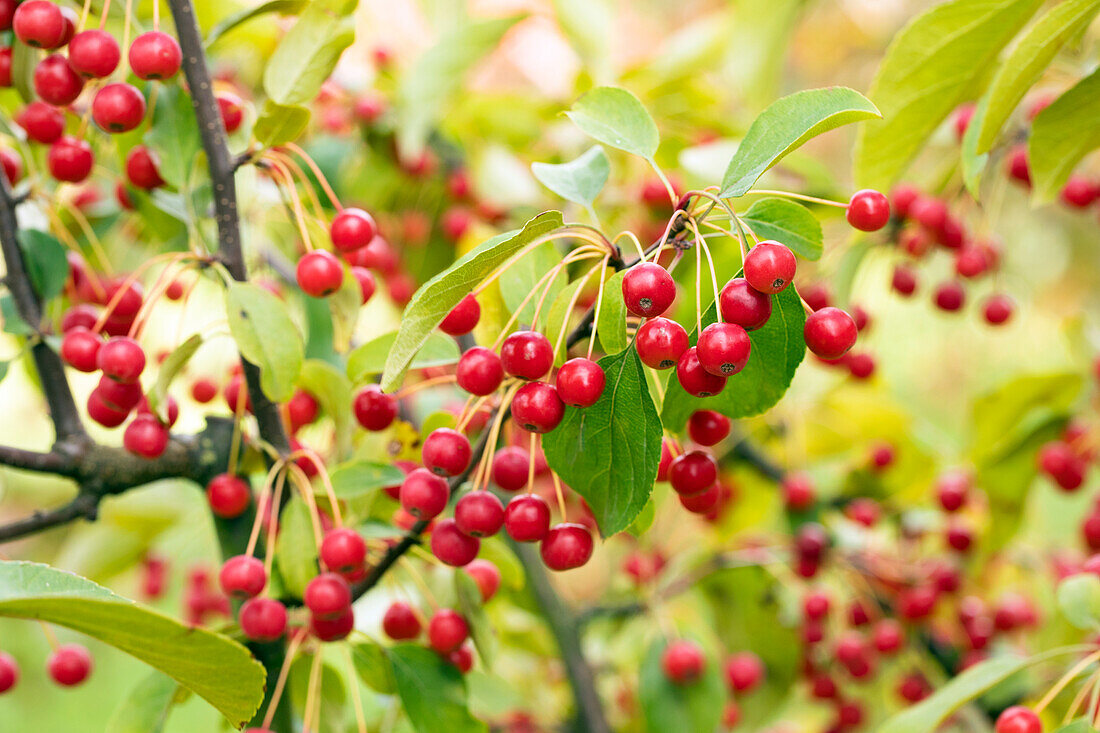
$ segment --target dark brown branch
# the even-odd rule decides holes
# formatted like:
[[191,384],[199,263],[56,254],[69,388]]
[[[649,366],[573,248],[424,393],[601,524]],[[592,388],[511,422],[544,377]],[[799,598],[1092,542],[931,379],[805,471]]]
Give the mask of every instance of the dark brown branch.
[[29,516],[0,527],[0,543],[14,540],[74,521],[79,518],[94,519],[97,513],[99,498],[93,494],[78,493],[76,497],[68,503],[54,509],[36,511]]
[[0,465],[31,471],[47,473],[70,477],[74,477],[76,470],[76,461],[55,451],[47,453],[40,452],[5,446],[0,446]]

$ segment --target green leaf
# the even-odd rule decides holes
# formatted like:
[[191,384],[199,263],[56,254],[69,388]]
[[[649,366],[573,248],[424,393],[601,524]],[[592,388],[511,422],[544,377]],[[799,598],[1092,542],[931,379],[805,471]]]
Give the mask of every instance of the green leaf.
[[172,707],[179,701],[181,690],[176,681],[158,672],[154,672],[141,681],[127,696],[113,714],[107,729],[115,733],[159,733],[163,730]]
[[646,729],[652,733],[664,733],[678,730],[715,731],[721,722],[726,696],[725,688],[716,663],[713,659],[708,659],[702,676],[689,684],[677,684],[669,680],[662,667],[662,655],[667,644],[663,638],[650,646],[641,667],[638,692],[645,716]]
[[308,125],[311,114],[310,109],[297,105],[281,105],[268,98],[265,103],[253,129],[253,135],[259,142],[268,147],[283,145],[296,139],[303,133]]
[[1063,616],[1076,628],[1087,630],[1100,628],[1100,578],[1090,572],[1084,572],[1069,577],[1059,583],[1056,594],[1059,609]]
[[367,640],[358,640],[350,643],[353,665],[359,678],[369,687],[383,694],[395,694],[396,686],[391,665],[385,649],[377,643]]
[[14,335],[27,336],[34,334],[34,329],[22,319],[14,300],[10,292],[5,292],[0,295],[0,314],[3,320],[3,328],[4,332]]
[[414,154],[422,148],[431,130],[442,117],[451,100],[463,90],[463,83],[467,73],[476,63],[497,46],[504,35],[522,16],[514,16],[461,25],[444,33],[437,43],[420,56],[410,71],[402,76],[396,95],[397,125],[399,148],[402,154]]
[[226,308],[230,330],[242,355],[261,369],[261,387],[268,397],[278,403],[291,398],[304,358],[304,349],[302,336],[288,314],[286,304],[274,294],[254,284],[233,282],[226,290]]
[[880,117],[879,111],[870,101],[854,90],[844,87],[831,87],[797,92],[775,101],[755,119],[730,162],[723,178],[721,198],[736,198],[748,192],[763,173],[785,156],[815,136],[848,124]]
[[764,198],[754,203],[742,218],[753,230],[758,237],[778,241],[786,245],[797,255],[809,260],[819,260],[823,252],[823,235],[821,225],[815,216],[804,206],[793,201],[779,198]]
[[999,683],[1028,666],[1031,660],[1013,655],[1006,655],[980,662],[947,682],[928,698],[889,719],[877,729],[877,733],[933,733],[946,718],[963,705],[981,695]]
[[[561,263],[563,257],[553,242],[544,242],[517,259],[499,278],[500,293],[509,312],[514,313],[523,305],[518,318],[520,323],[535,326],[534,317],[541,300],[542,304],[539,321],[543,322],[547,319],[549,309],[555,298],[568,284],[568,273],[564,267],[548,281],[541,281],[553,268]],[[527,297],[534,292],[534,296]]]
[[343,499],[352,499],[361,497],[385,487],[399,484],[404,480],[405,474],[401,469],[393,465],[360,460],[339,465],[330,475],[336,497]]
[[12,85],[24,103],[33,101],[37,96],[33,86],[33,74],[42,56],[40,50],[23,43],[11,43],[12,52],[11,71]]
[[416,291],[405,311],[400,329],[387,358],[381,382],[382,390],[391,391],[399,386],[414,357],[438,325],[455,306],[491,273],[535,240],[546,235],[563,226],[561,212],[551,211],[540,214],[527,222],[522,230],[505,233],[486,241],[454,263],[451,267],[435,276]]
[[159,163],[158,170],[162,178],[175,189],[185,188],[194,167],[195,158],[201,149],[201,140],[190,96],[177,85],[162,85],[159,91],[150,127],[144,136],[144,142],[156,155]]
[[358,280],[347,271],[339,289],[324,299],[328,307],[332,330],[332,347],[336,352],[343,353],[349,349],[357,326],[360,312],[363,305],[362,298],[362,293]]
[[583,497],[590,507],[602,534],[608,536],[627,528],[639,514],[647,502],[656,478],[661,449],[662,426],[651,398],[641,362],[634,348],[599,360],[606,376],[606,386],[598,402],[585,409],[567,406],[564,418],[557,428],[543,437],[543,447],[548,463],[567,485]]
[[652,161],[659,145],[659,131],[650,114],[635,95],[620,87],[603,86],[595,88],[581,97],[566,114],[581,130],[598,141]]
[[1073,372],[1054,372],[1018,376],[976,398],[970,408],[973,463],[980,466],[998,459],[1009,453],[1027,436],[1054,416],[1068,416],[1070,407],[1077,399],[1084,385],[1081,375]]
[[279,530],[276,541],[276,563],[285,589],[296,597],[301,598],[308,583],[318,572],[317,558],[318,554],[309,508],[296,494],[290,499],[282,513]]
[[269,13],[276,13],[280,15],[289,15],[296,14],[308,4],[308,0],[267,0],[269,1],[253,7],[249,7],[225,17],[210,30],[205,39],[205,46],[208,50],[225,34],[239,26],[253,19]]
[[978,136],[979,130],[987,114],[988,96],[983,96],[975,108],[974,112],[968,125],[961,144],[961,164],[964,183],[969,193],[976,199],[980,197],[980,182],[988,161],[989,156],[988,152],[978,153]]
[[403,708],[413,727],[419,733],[484,733],[488,727],[472,717],[467,706],[467,695],[462,675],[457,669],[434,652],[422,646],[410,644],[400,644],[385,651],[391,663],[396,686]]
[[954,0],[935,7],[913,20],[896,36],[876,74],[869,93],[882,111],[883,121],[863,126],[857,138],[854,164],[855,178],[859,186],[887,190],[905,170],[938,126],[973,90],[975,82],[986,73],[998,54],[1042,4],[1042,0]]
[[[670,377],[661,413],[665,429],[678,431],[683,428],[692,412],[699,409],[712,409],[733,418],[749,417],[763,412],[776,404],[789,387],[795,372],[805,354],[803,331],[805,315],[799,296],[791,286],[773,297],[773,312],[767,323],[759,329],[748,333],[752,346],[748,362],[742,371],[729,378],[722,392],[712,397],[702,398],[689,395],[680,385],[674,374]],[[716,311],[713,302],[702,317],[704,327],[716,321]],[[693,345],[698,335],[693,331],[689,339]]]
[[541,183],[553,192],[565,199],[583,206],[589,207],[605,185],[610,173],[610,164],[606,154],[600,145],[594,145],[579,157],[567,163],[555,164],[536,162],[531,164],[532,173]]
[[270,100],[282,106],[300,105],[313,101],[323,83],[331,74],[343,51],[354,41],[355,33],[354,11],[358,0],[314,0],[306,6],[295,24],[282,39],[265,66],[262,85]]
[[47,301],[61,294],[69,274],[69,268],[65,247],[52,235],[47,232],[34,229],[23,229],[18,232],[18,241],[23,253],[27,271],[35,291],[43,301]]
[[211,704],[235,726],[240,727],[251,718],[263,700],[265,676],[264,669],[242,645],[228,638],[201,628],[188,627],[158,612],[142,607],[84,578],[37,563],[2,561],[0,565],[0,616],[37,619],[69,628],[88,635],[131,655],[167,675]]
[[1056,196],[1076,166],[1086,154],[1100,146],[1100,125],[1095,124],[1100,117],[1100,70],[1097,70],[1064,93],[1034,118],[1028,145],[1028,155],[1035,199],[1039,202],[1048,202]]
[[479,588],[473,578],[464,570],[460,568],[454,572],[455,587],[459,613],[465,618],[469,626],[471,638],[486,669],[491,668],[495,654],[496,639],[483,605]]
[[1093,733],[1096,729],[1091,726],[1089,718],[1081,718],[1057,729],[1054,733]]
[[[398,337],[398,332],[394,331],[378,337],[356,348],[349,356],[347,370],[349,377],[353,383],[361,383],[369,378],[384,373],[387,357]],[[432,331],[412,359],[409,368],[417,369],[454,364],[459,360],[460,352],[456,341],[446,334],[438,331]]]
[[1048,11],[1024,33],[1000,66],[986,94],[987,108],[984,118],[976,125],[978,129],[976,147],[977,153],[985,153],[992,147],[1002,127],[1029,89],[1039,78],[1063,46],[1090,24],[1100,10],[1100,0],[1066,0]]
[[622,293],[622,283],[626,273],[623,269],[617,272],[604,283],[604,291],[596,326],[596,332],[602,349],[608,354],[619,353],[628,347],[629,343],[626,327],[627,310]]
[[156,382],[148,394],[149,405],[151,410],[164,418],[159,409],[167,397],[168,389],[171,383],[192,357],[203,343],[203,338],[201,334],[194,334],[174,349],[159,367]]
[[[350,440],[352,420],[352,409],[353,395],[351,383],[341,370],[324,361],[309,359],[303,363],[298,379],[298,384],[317,399],[323,411],[333,419],[337,439],[346,442]],[[349,444],[340,446],[342,451],[350,447]]]

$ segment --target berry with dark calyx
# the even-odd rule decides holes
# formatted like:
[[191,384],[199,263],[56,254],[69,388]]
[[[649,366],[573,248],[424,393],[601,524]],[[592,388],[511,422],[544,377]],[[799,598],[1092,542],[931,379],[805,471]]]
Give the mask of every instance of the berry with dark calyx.
[[425,439],[422,449],[422,457],[424,466],[436,474],[442,476],[454,476],[463,472],[470,464],[472,452],[468,439],[457,431],[450,428],[437,428]]
[[65,117],[63,111],[44,102],[36,100],[29,103],[16,115],[16,121],[24,130],[30,140],[44,144],[51,144],[59,139],[64,132],[65,124]]
[[431,648],[441,654],[448,654],[459,648],[468,637],[469,629],[467,622],[460,614],[451,609],[440,609],[434,613],[428,624],[428,637]]
[[530,459],[526,450],[517,446],[508,446],[498,450],[494,455],[491,471],[492,480],[500,488],[505,491],[517,491],[523,488],[528,482],[530,466]]
[[700,450],[695,450],[682,453],[673,459],[669,467],[668,479],[673,488],[677,493],[690,496],[705,491],[717,481],[717,463],[712,455],[708,452]]
[[237,555],[226,560],[219,573],[219,583],[223,592],[232,597],[251,598],[259,595],[267,584],[267,576],[263,561],[249,555]]
[[150,190],[163,186],[165,182],[159,173],[156,161],[152,152],[142,144],[133,147],[127,155],[125,166],[126,176],[129,183],[139,189]]
[[713,446],[729,435],[731,422],[728,417],[712,410],[696,410],[690,417],[688,423],[688,431],[691,438],[695,443],[705,446]]
[[341,640],[347,637],[354,628],[354,613],[350,606],[333,618],[323,618],[316,615],[310,615],[310,629],[314,636],[324,642],[332,642]]
[[113,35],[101,29],[89,29],[76,34],[70,42],[68,53],[69,65],[80,75],[89,78],[104,78],[110,76],[117,67],[121,57],[121,51]]
[[357,392],[354,400],[353,407],[357,421],[365,429],[371,431],[379,431],[384,430],[392,424],[397,415],[397,401],[394,396],[385,394],[378,385],[372,384],[364,387]]
[[499,356],[491,350],[485,347],[475,346],[463,353],[456,367],[456,380],[459,387],[476,396],[485,396],[493,393],[500,385],[504,377],[503,365]]
[[136,37],[128,50],[128,58],[131,69],[135,75],[144,80],[166,80],[174,76],[180,68],[182,60],[182,51],[176,39],[165,33],[157,31],[148,31]]
[[314,617],[321,619],[330,620],[338,618],[350,608],[352,600],[350,587],[345,579],[340,575],[330,572],[320,574],[308,582],[303,595],[303,601]]
[[445,479],[424,468],[417,468],[408,474],[401,486],[399,497],[402,507],[410,514],[422,520],[429,520],[439,515],[446,506],[449,496],[449,485]]
[[447,315],[439,325],[440,330],[452,336],[460,336],[471,332],[479,322],[481,312],[480,305],[474,296],[471,294],[464,297]]
[[269,598],[257,598],[253,597],[244,602],[239,611],[238,620],[242,631],[247,638],[253,641],[268,642],[276,641],[284,635],[287,624],[287,612],[285,606],[277,600]]
[[746,332],[742,327],[732,323],[713,323],[704,328],[700,334],[696,347],[698,360],[704,369],[710,374],[723,377],[728,377],[740,372],[746,366],[751,350],[751,343]]
[[243,478],[229,474],[224,473],[216,476],[207,484],[206,491],[208,502],[214,514],[222,518],[233,518],[242,514],[250,505],[252,497],[251,487]]
[[66,332],[61,345],[60,352],[63,359],[71,366],[81,372],[90,373],[98,370],[97,354],[103,343],[102,337],[82,325]]
[[850,225],[859,230],[867,232],[872,232],[881,229],[889,222],[890,214],[890,204],[886,196],[874,189],[863,189],[853,194],[846,210],[846,218]]
[[84,81],[70,66],[66,57],[59,54],[53,54],[40,61],[35,68],[33,75],[33,81],[35,92],[40,99],[56,107],[64,107],[75,101],[84,88]]
[[699,646],[693,642],[685,640],[677,640],[668,644],[662,654],[661,663],[664,674],[673,683],[682,685],[693,682],[701,676],[706,666],[706,658]]
[[564,415],[564,405],[554,386],[541,382],[530,382],[519,389],[514,396],[512,402],[512,416],[517,424],[527,431],[541,434],[549,432],[559,425]]
[[760,242],[750,249],[743,263],[744,277],[750,286],[761,293],[774,294],[781,292],[789,285],[795,275],[797,264],[794,254],[784,245],[776,241],[766,240]]
[[719,297],[719,307],[723,321],[740,326],[747,331],[761,328],[769,319],[772,312],[772,301],[770,296],[755,289],[743,278],[733,278],[723,288]]
[[676,366],[677,379],[686,392],[698,397],[707,397],[719,394],[726,385],[727,377],[713,374],[704,369],[698,356],[696,347],[689,347],[682,355]]
[[433,555],[443,563],[456,567],[461,567],[466,565],[476,557],[480,549],[480,540],[476,537],[470,536],[460,531],[454,518],[448,518],[441,521],[436,525],[431,534],[430,547]]
[[69,136],[63,136],[50,146],[47,156],[47,166],[52,177],[59,181],[74,183],[78,183],[86,179],[91,173],[94,163],[94,156],[90,145],[85,141]]
[[827,307],[808,315],[804,327],[804,335],[807,347],[816,355],[824,359],[836,359],[844,355],[856,342],[858,330],[854,321],[848,313],[836,307]]
[[344,276],[344,270],[338,259],[330,252],[323,250],[314,250],[303,256],[299,261],[296,267],[296,279],[299,286],[306,294],[319,298],[330,295],[338,290],[343,282]]
[[168,445],[170,437],[168,428],[164,425],[153,415],[138,415],[126,428],[123,438],[123,446],[131,453],[149,459],[154,459],[163,454]]
[[638,329],[635,342],[640,360],[649,367],[656,369],[666,369],[675,366],[689,346],[689,339],[686,331],[678,322],[661,317],[646,320]]
[[65,32],[65,21],[59,6],[48,0],[27,0],[16,7],[12,20],[12,28],[16,37],[23,43],[36,48],[51,49],[61,45]]
[[549,531],[551,518],[550,509],[545,500],[534,494],[527,494],[514,497],[508,504],[505,510],[504,528],[510,537],[517,542],[535,542],[540,541],[546,537]]
[[216,96],[216,100],[219,107],[219,111],[226,129],[226,132],[231,134],[239,128],[243,121],[244,117],[243,100],[235,94],[228,92],[219,92]]
[[986,299],[983,305],[983,316],[988,323],[992,325],[1002,325],[1010,319],[1014,311],[1015,306],[1013,301],[1009,296],[1002,294],[993,294]]
[[939,309],[949,312],[957,312],[964,306],[966,297],[964,289],[961,284],[955,281],[949,281],[939,285],[934,292],[934,302]]
[[658,264],[650,262],[643,262],[628,269],[622,281],[622,292],[625,304],[628,310],[635,315],[648,318],[659,316],[667,310],[675,298],[675,283],[666,269]]
[[1022,706],[1013,706],[1006,709],[998,716],[995,726],[995,733],[1042,733],[1042,724],[1037,714],[1029,708]]
[[366,560],[367,548],[365,540],[355,530],[348,528],[336,528],[327,532],[322,541],[319,554],[322,564],[332,572],[347,574],[360,568]]
[[504,506],[495,495],[487,491],[480,490],[471,492],[463,496],[457,501],[454,511],[454,518],[458,529],[464,533],[473,537],[488,537],[497,533],[503,525],[504,519]]
[[603,369],[595,362],[582,356],[568,361],[559,369],[556,377],[555,384],[559,396],[564,403],[579,408],[589,407],[598,401],[604,390],[606,379]]
[[474,559],[463,570],[472,577],[478,587],[483,603],[487,602],[495,595],[501,584],[501,575],[497,566],[487,559]]
[[342,252],[354,251],[369,244],[377,233],[377,227],[369,212],[356,208],[346,208],[335,215],[329,227],[330,237],[335,249]]
[[578,568],[587,563],[591,556],[594,548],[593,536],[587,527],[576,523],[561,523],[551,528],[540,544],[540,555],[545,565],[552,570],[559,571]]
[[382,627],[385,634],[392,639],[397,641],[414,639],[418,637],[421,631],[421,622],[412,608],[406,603],[399,601],[394,601],[387,609],[383,616]]
[[6,693],[16,685],[19,679],[20,673],[19,667],[13,656],[6,652],[0,651],[0,694]]
[[48,669],[50,676],[57,684],[68,687],[79,685],[86,680],[92,669],[92,657],[86,648],[80,645],[73,644],[58,647],[51,655],[48,661]]
[[546,336],[536,331],[518,331],[506,337],[501,348],[501,358],[504,369],[507,374],[527,380],[535,380],[540,379],[550,372],[554,359],[553,348]]
[[100,347],[97,357],[97,365],[104,375],[120,383],[136,383],[145,367],[146,361],[145,353],[139,344],[129,337],[114,337]]

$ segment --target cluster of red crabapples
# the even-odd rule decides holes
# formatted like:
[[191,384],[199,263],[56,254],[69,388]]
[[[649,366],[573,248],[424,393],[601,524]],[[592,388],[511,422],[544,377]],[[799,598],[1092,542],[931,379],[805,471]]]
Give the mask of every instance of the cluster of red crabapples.
[[[741,719],[741,710],[736,699],[749,694],[765,680],[766,670],[762,660],[752,652],[745,651],[728,655],[722,667],[726,684],[730,697],[723,711],[723,725],[726,730],[737,726]],[[702,676],[708,663],[706,653],[692,640],[680,639],[669,643],[662,652],[661,662],[662,670],[667,679],[677,685],[690,685]]]

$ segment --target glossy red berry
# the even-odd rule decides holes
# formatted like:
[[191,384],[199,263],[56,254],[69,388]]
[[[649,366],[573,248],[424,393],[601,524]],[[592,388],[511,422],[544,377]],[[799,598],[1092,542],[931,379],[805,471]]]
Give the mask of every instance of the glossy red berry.
[[395,601],[387,609],[383,616],[382,627],[385,634],[394,640],[409,640],[417,638],[421,631],[421,623],[415,612],[406,602]]
[[364,429],[371,431],[381,431],[389,427],[397,416],[397,401],[395,397],[384,393],[378,385],[372,384],[364,387],[357,392],[354,400],[353,407],[357,420]]
[[859,230],[867,232],[872,232],[881,229],[888,223],[890,216],[890,204],[886,196],[874,189],[863,189],[853,194],[846,211],[846,217],[850,225]]
[[243,478],[229,474],[220,474],[212,479],[207,485],[206,490],[207,499],[213,513],[222,518],[231,518],[239,516],[247,509],[251,502],[252,495],[250,486]]
[[795,275],[797,265],[795,257],[789,248],[778,242],[767,240],[759,243],[749,250],[744,262],[744,277],[750,286],[761,293],[770,294],[779,293],[787,287]]
[[79,685],[86,680],[92,669],[92,657],[86,648],[80,645],[73,644],[58,647],[51,655],[48,661],[48,668],[50,676],[57,684],[68,687]]
[[552,431],[561,421],[564,415],[564,405],[554,386],[541,382],[529,382],[517,391],[512,402],[512,416],[518,425],[530,432],[545,433]]
[[20,673],[19,667],[13,656],[6,652],[0,651],[0,694],[6,693],[16,685],[19,679]]
[[268,642],[275,641],[282,637],[285,632],[287,624],[287,612],[285,606],[277,600],[269,598],[250,598],[241,605],[238,620],[242,631],[247,638],[254,641]]
[[331,572],[321,574],[310,580],[305,589],[303,596],[303,601],[315,618],[333,620],[342,615],[350,608],[352,600],[350,587],[347,582],[342,576]]
[[139,414],[126,428],[123,438],[123,445],[130,453],[149,459],[154,459],[163,454],[168,445],[170,437],[168,427],[164,425],[154,416],[150,414]]
[[159,173],[157,162],[152,152],[142,144],[133,147],[127,155],[125,166],[127,179],[131,185],[144,190],[150,190],[163,186],[165,182]]
[[673,683],[682,685],[692,683],[701,676],[706,666],[706,658],[698,645],[693,642],[685,640],[677,640],[669,643],[662,653],[661,663],[664,674]]
[[804,327],[804,336],[807,347],[816,355],[824,359],[836,359],[844,355],[856,342],[858,330],[854,321],[848,313],[836,307],[826,307],[811,314],[807,317]]
[[78,98],[84,86],[84,81],[70,66],[66,57],[59,54],[53,54],[40,61],[34,70],[33,77],[35,92],[39,98],[51,105],[62,107],[69,105]]
[[995,726],[995,733],[1042,733],[1042,724],[1037,714],[1029,708],[1021,706],[1013,706],[1006,709],[998,716]]
[[373,218],[368,212],[357,208],[347,208],[335,215],[330,225],[330,238],[336,250],[347,253],[368,245],[377,233],[377,228]]
[[322,564],[331,571],[338,573],[345,574],[352,572],[360,568],[366,560],[367,548],[365,540],[355,530],[348,528],[335,528],[326,533],[322,541],[319,554]]
[[1100,188],[1093,182],[1083,175],[1074,174],[1069,177],[1060,194],[1062,201],[1073,208],[1085,209],[1092,205],[1100,194]]
[[603,369],[595,362],[587,358],[579,357],[567,361],[559,370],[556,377],[555,384],[559,396],[564,403],[580,408],[590,407],[598,401],[604,390],[606,379]]
[[310,630],[315,637],[324,642],[330,642],[342,640],[348,636],[354,628],[354,612],[350,606],[341,613],[331,618],[322,618],[311,614],[310,621]]
[[216,95],[216,99],[220,113],[227,132],[231,134],[237,130],[243,122],[244,116],[244,103],[242,99],[235,94],[228,92],[220,92]]
[[456,567],[462,567],[472,561],[477,555],[480,549],[480,540],[476,537],[469,536],[461,531],[453,518],[447,518],[440,521],[434,528],[431,534],[430,547],[433,555],[443,563]]
[[594,545],[592,535],[588,528],[580,524],[572,523],[561,523],[551,528],[540,544],[540,555],[545,565],[552,570],[561,571],[580,567],[587,563],[593,553]]
[[424,468],[417,468],[408,474],[402,484],[399,495],[402,507],[410,514],[422,520],[430,520],[439,515],[446,506],[449,496],[449,485],[445,479]]
[[517,542],[535,542],[544,539],[549,532],[551,516],[549,506],[542,498],[534,494],[525,494],[513,498],[508,504],[505,511],[504,527],[508,535]]
[[470,464],[472,452],[469,440],[462,434],[450,428],[437,428],[424,441],[422,449],[422,458],[424,466],[439,476],[455,476],[463,472]]
[[485,347],[475,346],[463,353],[456,367],[456,378],[458,386],[470,393],[477,396],[483,396],[491,394],[500,386],[504,376],[503,366],[500,357],[493,351]]
[[52,177],[59,181],[74,183],[78,183],[86,179],[92,171],[94,160],[92,149],[87,142],[70,136],[63,136],[52,144],[47,155],[47,165]]
[[113,35],[101,29],[89,29],[77,33],[69,43],[68,60],[72,69],[82,76],[88,78],[102,78],[110,76],[117,67],[121,57],[121,51]]
[[488,537],[497,533],[503,525],[504,519],[504,507],[500,500],[493,494],[487,491],[480,490],[471,492],[463,496],[456,502],[454,516],[457,527],[464,533],[473,537]]
[[145,367],[146,361],[145,353],[139,344],[129,337],[114,337],[100,347],[97,357],[97,365],[104,375],[118,382],[125,383],[136,383]]
[[983,305],[983,314],[986,321],[992,325],[1001,325],[1008,321],[1011,317],[1014,311],[1014,303],[1012,299],[1006,295],[1000,294],[993,294],[986,299]]
[[915,292],[917,285],[917,277],[912,268],[904,265],[899,265],[894,268],[891,283],[892,287],[896,292],[905,297],[909,297]]
[[440,609],[434,613],[428,624],[428,637],[431,648],[441,654],[448,654],[459,648],[469,635],[469,628],[465,619],[455,611],[450,609]]
[[61,45],[65,34],[65,21],[59,6],[48,0],[27,0],[16,7],[12,20],[12,28],[17,38],[26,45],[38,48],[51,49]]
[[338,259],[330,252],[323,250],[315,250],[303,256],[299,261],[296,268],[296,277],[299,287],[308,295],[319,298],[330,295],[340,288],[344,278],[344,271]]
[[707,490],[717,481],[717,463],[712,455],[708,452],[700,450],[694,450],[682,453],[673,459],[669,467],[668,480],[676,492],[683,495],[693,495]]
[[60,353],[65,362],[79,371],[89,373],[94,372],[98,370],[97,356],[103,341],[101,337],[84,326],[80,326],[66,332],[61,344]]
[[713,446],[729,435],[731,423],[728,417],[712,410],[695,410],[689,419],[688,426],[689,435],[695,443],[705,446]]
[[955,281],[949,281],[939,285],[934,292],[934,302],[939,309],[949,312],[957,312],[964,306],[966,297],[965,291],[962,285]]
[[357,266],[350,267],[351,273],[358,283],[360,287],[360,301],[363,306],[370,301],[377,288],[376,280],[372,272],[365,268]]
[[816,488],[812,479],[804,473],[789,473],[782,478],[781,487],[783,492],[785,505],[790,509],[796,511],[803,511],[811,507],[816,501]]
[[518,331],[506,337],[501,348],[501,358],[504,369],[507,374],[527,380],[537,380],[548,374],[553,364],[553,348],[546,336],[536,331]]
[[645,262],[631,267],[625,274],[622,284],[622,293],[627,309],[635,315],[648,318],[659,316],[667,310],[675,298],[676,293],[674,281],[666,269],[655,263]]
[[128,410],[122,410],[108,402],[103,396],[102,390],[97,388],[90,393],[87,403],[88,416],[97,423],[108,428],[113,428],[122,424],[129,414]]
[[105,375],[100,380],[95,390],[107,404],[116,409],[128,412],[134,408],[140,401],[142,397],[141,385],[136,382],[119,382]]
[[39,143],[50,144],[58,140],[64,132],[65,120],[63,111],[41,101],[32,101],[24,107],[16,117],[16,121],[26,132],[28,139]]
[[725,670],[727,684],[731,693],[747,693],[756,687],[762,682],[765,672],[764,666],[759,657],[751,652],[742,652],[731,655],[726,661]]
[[716,482],[708,488],[701,492],[688,495],[681,494],[677,494],[679,500],[682,506],[690,512],[698,514],[706,514],[714,509],[722,497],[722,490],[720,484]]
[[747,364],[751,350],[751,343],[745,329],[733,323],[713,323],[704,328],[699,336],[696,348],[697,359],[704,370],[715,376],[728,377],[739,373]]
[[454,336],[460,336],[471,332],[479,321],[481,312],[480,305],[472,294],[464,297],[447,315],[440,324],[439,328],[445,333]]
[[478,587],[482,602],[486,603],[495,595],[501,584],[501,574],[497,566],[490,561],[483,559],[474,559],[465,568],[465,572],[472,577]]
[[144,80],[165,80],[174,76],[181,66],[182,54],[179,44],[173,36],[157,31],[148,31],[135,38],[129,49],[128,58],[130,66],[135,75]]
[[491,476],[494,483],[504,491],[518,491],[526,485],[529,477],[530,461],[527,451],[517,446],[508,446],[498,450],[493,457]]
[[677,365],[677,379],[686,392],[698,397],[712,396],[720,393],[725,386],[727,378],[709,373],[702,365],[698,356],[696,347],[690,347],[682,355]]
[[719,297],[719,306],[723,321],[741,326],[744,330],[754,330],[763,326],[770,318],[772,311],[772,301],[770,296],[755,289],[743,278],[733,278],[723,288]]
[[263,561],[249,555],[238,555],[225,560],[219,573],[219,583],[223,592],[230,596],[245,598],[255,597],[262,592],[267,583],[267,576]]
[[655,369],[666,369],[674,366],[689,346],[689,339],[686,331],[679,323],[662,317],[658,317],[646,321],[639,327],[635,342],[639,357],[643,363]]

